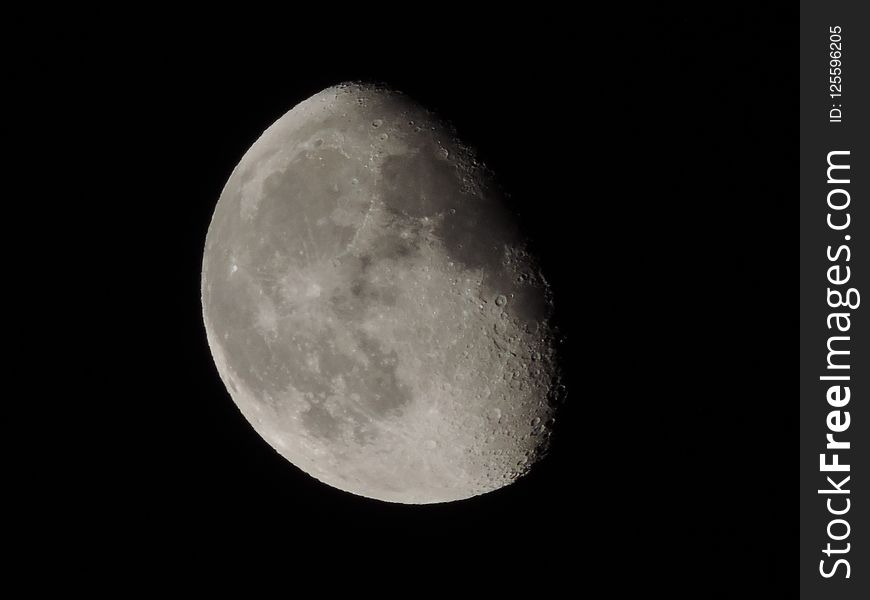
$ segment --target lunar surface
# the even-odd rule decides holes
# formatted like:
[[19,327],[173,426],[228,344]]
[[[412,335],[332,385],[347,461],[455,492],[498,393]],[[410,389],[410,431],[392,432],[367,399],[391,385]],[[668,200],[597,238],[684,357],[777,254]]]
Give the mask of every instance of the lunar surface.
[[314,478],[350,493],[386,501],[417,504],[453,501],[495,490],[520,478],[545,453],[560,390],[550,289],[495,181],[451,127],[401,93],[380,86],[345,84],[324,90],[296,106],[266,130],[243,157],[224,187],[208,230],[201,279],[202,305],[207,338],[220,376],[245,418],[278,453]]

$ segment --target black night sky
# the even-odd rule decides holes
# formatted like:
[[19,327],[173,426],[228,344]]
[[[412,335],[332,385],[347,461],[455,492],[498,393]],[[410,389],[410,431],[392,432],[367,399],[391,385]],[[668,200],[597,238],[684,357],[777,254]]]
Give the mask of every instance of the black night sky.
[[[784,373],[797,341],[796,312],[784,298],[798,272],[785,231],[793,231],[798,130],[797,8],[781,13],[738,10],[702,16],[679,12],[624,16],[518,15],[481,25],[446,13],[416,19],[417,29],[384,22],[376,40],[309,27],[306,34],[255,35],[249,40],[169,20],[90,35],[59,27],[41,50],[21,50],[8,81],[39,91],[31,124],[58,132],[54,140],[71,159],[56,214],[83,222],[67,246],[92,268],[69,281],[82,308],[75,334],[89,343],[84,370],[97,406],[81,436],[88,467],[72,478],[83,513],[71,526],[103,540],[132,563],[158,554],[166,564],[232,548],[237,553],[289,558],[323,551],[352,554],[363,564],[410,552],[448,578],[453,564],[511,571],[518,562],[571,590],[601,589],[603,597],[637,597],[637,588],[668,597],[780,597],[798,534],[790,449],[798,424]],[[310,478],[280,457],[250,428],[227,394],[210,357],[201,317],[200,271],[205,234],[221,189],[236,163],[264,129],[291,107],[327,86],[350,80],[386,82],[448,118],[500,177],[537,246],[554,289],[559,323],[568,340],[563,362],[569,392],[548,458],[515,485],[466,501],[427,507],[391,505],[342,493]]]

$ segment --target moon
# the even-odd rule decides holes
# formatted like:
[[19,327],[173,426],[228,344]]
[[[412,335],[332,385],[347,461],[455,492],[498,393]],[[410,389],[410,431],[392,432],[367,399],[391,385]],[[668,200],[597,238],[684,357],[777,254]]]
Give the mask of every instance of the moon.
[[283,115],[248,149],[224,186],[207,232],[201,275],[201,297],[205,330],[216,367],[234,402],[259,435],[284,458],[317,480],[353,494],[389,502],[423,504],[461,500],[506,486],[525,474],[547,451],[561,388],[552,293],[540,265],[494,177],[452,127],[402,93],[380,85],[344,84],[324,89]]

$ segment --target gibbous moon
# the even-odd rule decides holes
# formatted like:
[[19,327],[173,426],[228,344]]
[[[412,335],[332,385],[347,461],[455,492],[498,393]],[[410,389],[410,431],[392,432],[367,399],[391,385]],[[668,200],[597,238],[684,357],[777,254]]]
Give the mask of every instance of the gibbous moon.
[[515,218],[486,168],[448,125],[401,93],[380,86],[345,84],[324,90],[296,106],[267,129],[242,158],[223,189],[207,233],[201,283],[203,315],[208,341],[219,373],[235,403],[257,432],[281,455],[314,478],[350,493],[391,502],[422,504],[463,499],[503,487],[524,474],[545,451],[560,390],[550,290]]

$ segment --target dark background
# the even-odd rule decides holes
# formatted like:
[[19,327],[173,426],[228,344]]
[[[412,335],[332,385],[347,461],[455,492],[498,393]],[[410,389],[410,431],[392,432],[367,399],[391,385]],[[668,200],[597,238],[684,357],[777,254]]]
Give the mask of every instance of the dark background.
[[[91,409],[74,435],[87,467],[68,474],[71,510],[61,520],[129,566],[149,564],[150,580],[179,562],[190,565],[211,554],[285,563],[279,575],[331,581],[296,559],[327,565],[360,564],[379,582],[401,571],[458,585],[459,576],[570,585],[575,592],[602,585],[606,598],[637,590],[673,597],[792,597],[797,538],[796,469],[787,450],[798,432],[784,365],[797,343],[797,316],[787,284],[798,276],[792,240],[798,145],[797,13],[735,8],[714,14],[650,10],[617,15],[528,14],[476,20],[445,9],[419,16],[349,15],[338,30],[301,17],[283,29],[263,16],[229,30],[172,18],[130,22],[90,33],[59,25],[44,34],[51,43],[16,46],[6,74],[32,119],[4,127],[22,135],[20,155],[45,157],[46,148],[67,158],[44,178],[60,184],[46,208],[62,228],[63,286],[79,311],[71,326],[78,356],[76,395],[85,393]],[[225,180],[259,134],[292,106],[325,87],[347,80],[385,81],[446,116],[501,177],[538,246],[552,284],[567,345],[565,357],[569,393],[549,457],[517,484],[467,501],[424,507],[391,505],[342,493],[310,478],[278,456],[243,420],[219,379],[206,343],[199,301],[200,264],[207,226]]]

